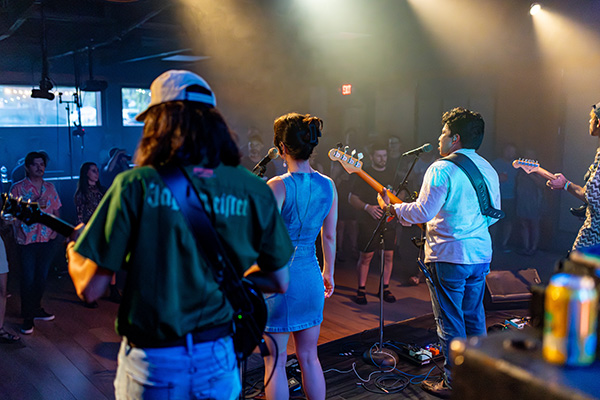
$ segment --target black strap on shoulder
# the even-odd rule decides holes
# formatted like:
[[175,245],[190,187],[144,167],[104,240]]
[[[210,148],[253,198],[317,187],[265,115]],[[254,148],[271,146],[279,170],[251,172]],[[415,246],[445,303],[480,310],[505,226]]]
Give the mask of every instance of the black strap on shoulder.
[[[223,283],[224,265],[230,261],[224,255],[226,254],[219,239],[211,221],[202,204],[195,190],[192,186],[186,174],[177,166],[168,165],[157,169],[163,181],[170,190],[178,205],[182,214],[194,236],[201,254],[208,260],[213,270],[215,279],[220,286]],[[237,276],[236,272],[233,275]]]
[[488,188],[480,171],[471,159],[467,156],[463,154],[455,152],[448,156],[441,159],[446,160],[451,162],[458,166],[466,175],[472,184],[476,192],[482,214],[493,218],[500,219],[505,217],[505,213],[501,210],[495,209],[491,204],[491,202]]

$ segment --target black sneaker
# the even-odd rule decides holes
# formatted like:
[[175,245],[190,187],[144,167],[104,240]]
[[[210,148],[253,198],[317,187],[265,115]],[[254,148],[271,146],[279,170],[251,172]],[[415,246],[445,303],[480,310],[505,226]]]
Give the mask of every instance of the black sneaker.
[[32,318],[26,318],[23,323],[20,329],[20,331],[24,334],[28,334],[26,335],[33,333],[34,327],[34,322]]
[[48,313],[42,308],[40,308],[34,315],[34,320],[50,321],[55,319],[55,315]]
[[438,378],[435,378],[427,380],[421,381],[420,385],[423,390],[435,396],[446,399],[451,397],[451,389],[446,383],[442,376]]

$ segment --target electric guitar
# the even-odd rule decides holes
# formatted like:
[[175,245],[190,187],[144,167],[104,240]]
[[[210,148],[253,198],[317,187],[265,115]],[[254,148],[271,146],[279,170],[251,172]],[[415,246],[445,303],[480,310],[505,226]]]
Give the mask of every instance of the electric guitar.
[[520,158],[512,161],[512,166],[517,169],[520,168],[524,170],[527,174],[536,173],[545,178],[549,180],[553,180],[557,178],[555,175],[544,169],[540,167],[538,161],[534,160]]
[[1,217],[8,220],[15,218],[20,220],[27,225],[31,225],[35,223],[40,223],[48,227],[66,237],[70,236],[75,228],[74,226],[51,214],[46,213],[41,210],[37,202],[26,201],[22,199],[13,197],[7,193],[2,194],[3,206],[0,213]]
[[[350,174],[355,173],[369,185],[379,193],[383,190],[384,186],[382,185],[362,169],[363,165],[362,160],[361,162],[362,157],[359,153],[359,157],[355,158],[354,156],[355,150],[350,155],[338,148],[329,150],[328,155],[331,160],[339,162],[346,172]],[[390,191],[388,191],[388,196],[392,204],[398,204],[403,202]],[[419,227],[424,228],[423,224],[417,224]]]
[[[246,279],[241,279],[241,285],[239,290],[236,294],[234,309],[234,317],[235,331],[233,337],[236,355],[240,359],[245,359],[253,352],[256,347],[260,345],[262,353],[267,350],[262,337],[267,320],[267,309],[263,295],[253,283]],[[2,194],[3,205],[0,213],[0,217],[9,220],[15,218],[28,225],[40,223],[67,237],[74,231],[75,227],[55,216],[41,211],[38,203],[16,198],[8,194]]]

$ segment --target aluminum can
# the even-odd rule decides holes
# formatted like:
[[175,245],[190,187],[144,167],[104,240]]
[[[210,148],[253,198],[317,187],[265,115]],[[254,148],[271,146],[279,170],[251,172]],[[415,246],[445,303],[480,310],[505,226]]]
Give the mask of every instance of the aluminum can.
[[586,276],[582,276],[563,273],[559,273],[552,277],[546,290],[545,301],[545,312],[543,336],[543,355],[545,360],[554,364],[574,366],[588,365],[594,362],[597,338],[596,332],[597,319],[598,297],[593,278]]

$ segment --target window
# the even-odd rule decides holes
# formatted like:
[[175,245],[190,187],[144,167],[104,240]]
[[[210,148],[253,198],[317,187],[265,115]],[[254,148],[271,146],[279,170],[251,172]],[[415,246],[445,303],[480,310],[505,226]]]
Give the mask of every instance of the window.
[[[0,85],[0,127],[23,127],[66,126],[69,118],[72,127],[74,122],[79,122],[79,112],[81,112],[81,122],[84,127],[101,126],[101,115],[98,108],[100,103],[100,92],[81,92],[81,100],[82,106],[80,110],[73,104],[63,103],[68,101],[73,102],[74,88],[58,87],[52,91],[56,97],[51,101],[45,99],[31,98],[31,86]],[[69,105],[69,116],[66,109]],[[63,101],[61,105],[59,98]]]
[[135,120],[135,116],[144,110],[150,104],[150,90],[141,88],[122,88],[122,116],[123,126],[142,126],[144,122],[139,122]]

